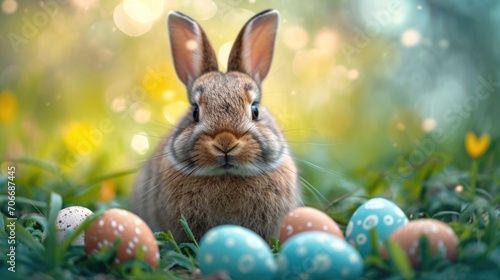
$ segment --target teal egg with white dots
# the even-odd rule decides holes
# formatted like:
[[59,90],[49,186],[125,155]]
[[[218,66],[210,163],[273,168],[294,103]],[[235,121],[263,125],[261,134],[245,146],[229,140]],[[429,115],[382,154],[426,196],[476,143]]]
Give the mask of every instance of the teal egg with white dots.
[[382,247],[384,243],[395,230],[408,223],[408,219],[403,211],[399,207],[389,200],[382,198],[374,198],[367,201],[356,210],[352,216],[347,226],[346,233],[346,240],[358,249],[362,256],[365,257],[369,255],[372,251],[372,245],[371,230],[373,229],[377,232],[377,242]]
[[216,271],[225,270],[232,279],[272,279],[276,276],[277,270],[277,265],[269,247],[263,239],[253,231],[237,225],[222,225],[214,228],[207,232],[201,239],[198,257],[199,267],[203,275],[208,275]]
[[350,279],[358,277],[363,273],[363,260],[358,252],[348,243],[342,239],[328,233],[316,231],[311,231],[297,234],[286,241],[281,247],[280,254],[277,259],[279,270],[279,277],[276,279]]

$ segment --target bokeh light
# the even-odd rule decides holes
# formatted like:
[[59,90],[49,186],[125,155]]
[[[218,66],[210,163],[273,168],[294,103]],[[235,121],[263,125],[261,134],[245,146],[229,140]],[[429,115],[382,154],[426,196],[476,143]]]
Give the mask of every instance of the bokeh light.
[[207,20],[213,17],[217,12],[217,10],[218,6],[211,0],[192,0],[189,9],[190,13],[193,18],[197,18],[200,22],[201,21]]
[[18,7],[16,0],[3,0],[1,4],[2,11],[6,14],[12,14],[16,12]]
[[411,29],[404,31],[402,35],[401,36],[401,40],[402,44],[408,47],[413,47],[420,43],[421,39],[421,35],[420,34],[417,30]]
[[426,118],[422,124],[422,128],[425,132],[429,132],[433,131],[436,127],[437,124],[435,120],[431,118],[428,118],[427,120]]
[[356,80],[359,76],[359,71],[356,69],[350,69],[347,74],[347,77],[351,80]]
[[297,25],[286,28],[283,33],[284,42],[288,48],[296,50],[303,48],[307,45],[309,38],[309,36],[306,30],[302,27],[298,25]]
[[[113,14],[113,18],[116,25],[121,31],[130,36],[135,37],[140,36],[144,34],[150,30],[152,26],[152,21],[148,20],[140,21],[148,16],[141,14],[146,10],[140,10],[136,12],[131,12],[132,16],[127,13],[125,9],[125,5],[122,3],[115,7],[115,9]],[[141,20],[137,20],[138,17]]]
[[71,0],[72,4],[77,7],[81,8],[85,10],[89,10],[88,9],[97,7],[99,4],[99,0]]
[[234,42],[232,41],[231,41],[224,44],[219,48],[218,57],[220,65],[222,70],[226,69],[228,64],[229,55]]
[[340,40],[339,35],[335,32],[329,29],[323,29],[317,33],[314,40],[314,44],[315,48],[331,53],[336,52],[338,49],[340,45]]
[[121,98],[118,97],[118,98],[113,99],[111,106],[111,109],[115,112],[121,112],[125,110],[127,108],[126,101],[125,99]]
[[150,121],[151,115],[152,115],[150,106],[146,103],[140,102],[135,102],[137,103],[132,104],[129,109],[131,115],[136,122],[140,124],[144,124]]
[[146,154],[150,148],[148,135],[144,132],[141,132],[134,135],[131,142],[131,147],[137,154],[142,155]]
[[164,6],[164,0],[123,0],[123,9],[128,16],[135,21],[146,24],[151,23],[157,19],[162,15]]

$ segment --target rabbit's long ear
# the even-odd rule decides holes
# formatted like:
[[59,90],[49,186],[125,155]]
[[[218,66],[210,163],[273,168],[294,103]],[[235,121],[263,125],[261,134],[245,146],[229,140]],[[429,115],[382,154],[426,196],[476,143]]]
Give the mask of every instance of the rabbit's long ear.
[[203,74],[212,71],[218,71],[218,66],[215,53],[205,33],[196,21],[185,15],[176,11],[171,11],[168,16],[168,25],[172,54],[176,72],[181,81],[190,89],[194,80]]
[[275,10],[266,10],[251,18],[242,29],[233,45],[228,62],[228,71],[237,71],[245,73],[253,78],[259,84],[264,80],[268,73],[271,65],[273,55],[276,36],[279,22],[279,13]]

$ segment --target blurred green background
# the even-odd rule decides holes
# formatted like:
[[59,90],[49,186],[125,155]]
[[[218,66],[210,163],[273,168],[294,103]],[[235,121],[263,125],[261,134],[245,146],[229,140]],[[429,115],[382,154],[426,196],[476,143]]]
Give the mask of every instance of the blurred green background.
[[[406,197],[397,187],[416,174],[414,170],[430,164],[445,166],[448,171],[468,169],[471,162],[463,144],[466,133],[489,134],[492,140],[487,155],[479,160],[480,168],[497,168],[500,156],[498,147],[500,111],[500,2],[493,0],[472,1],[418,0],[300,1],[280,0],[125,0],[121,1],[77,0],[22,1],[1,0],[0,23],[0,156],[5,162],[21,158],[35,158],[52,164],[67,174],[71,181],[85,182],[105,174],[139,168],[152,152],[158,141],[174,124],[180,113],[187,108],[186,92],[173,70],[166,24],[166,12],[178,9],[198,21],[207,33],[219,57],[220,68],[224,70],[231,45],[241,27],[252,15],[266,8],[276,8],[281,14],[281,22],[272,69],[264,85],[263,103],[272,110],[282,125],[301,171],[306,203],[324,207],[341,195],[357,190],[352,198],[379,195],[401,200]],[[107,200],[116,194],[127,197],[135,176],[133,172],[127,176],[105,180],[86,198]],[[30,197],[37,186],[45,190],[52,188],[34,168],[19,166],[17,176],[32,178],[18,193]],[[70,181],[65,201],[71,201]]]

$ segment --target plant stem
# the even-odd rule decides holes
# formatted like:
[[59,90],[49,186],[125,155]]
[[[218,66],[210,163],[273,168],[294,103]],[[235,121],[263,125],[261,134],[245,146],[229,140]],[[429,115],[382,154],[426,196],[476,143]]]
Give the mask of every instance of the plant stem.
[[478,170],[478,163],[477,159],[475,159],[472,161],[472,165],[470,173],[470,190],[473,195],[475,195],[476,185],[476,178]]
[[173,246],[175,251],[176,251],[181,254],[182,254],[182,252],[180,248],[176,242],[171,231],[169,230],[166,235],[167,235],[167,241],[169,241]]

